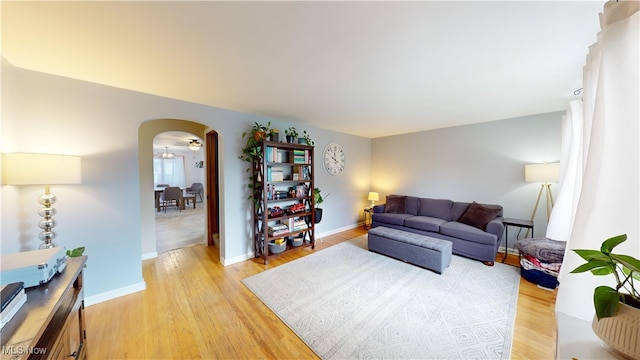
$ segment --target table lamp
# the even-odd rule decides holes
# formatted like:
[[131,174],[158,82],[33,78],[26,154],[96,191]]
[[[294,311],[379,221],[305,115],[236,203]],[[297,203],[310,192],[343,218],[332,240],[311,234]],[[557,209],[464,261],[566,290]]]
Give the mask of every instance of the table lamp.
[[371,201],[371,208],[373,208],[375,204],[376,203],[374,202],[379,200],[379,193],[377,192],[369,192],[368,196],[368,200]]
[[56,196],[50,192],[50,184],[81,184],[81,164],[80,157],[76,156],[49,154],[27,153],[4,153],[3,165],[4,183],[8,185],[45,185],[44,194],[39,197],[38,202],[43,206],[37,213],[44,218],[37,225],[43,230],[39,235],[39,239],[44,242],[38,248],[43,249],[57,246],[53,241],[56,235],[52,230],[57,225],[52,216],[57,213],[52,206],[56,201]]

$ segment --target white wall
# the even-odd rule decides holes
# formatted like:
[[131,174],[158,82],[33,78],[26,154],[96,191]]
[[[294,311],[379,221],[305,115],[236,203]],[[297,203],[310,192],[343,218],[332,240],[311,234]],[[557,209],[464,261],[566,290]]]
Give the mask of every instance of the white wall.
[[[138,129],[143,122],[158,119],[184,119],[204,124],[219,133],[221,172],[221,239],[224,243],[221,257],[230,261],[247,258],[252,248],[251,240],[250,203],[247,199],[246,163],[238,159],[243,143],[240,135],[255,122],[272,122],[272,126],[284,129],[294,124],[289,122],[154,96],[17,68],[3,61],[2,91],[12,96],[2,96],[1,152],[36,152],[78,155],[82,157],[82,185],[56,185],[51,189],[58,197],[56,221],[57,242],[69,248],[86,246],[89,259],[86,271],[86,297],[143,288],[141,257],[142,253],[141,214],[153,211],[153,201],[141,204],[138,155]],[[319,155],[328,142],[340,142],[347,151],[349,167],[341,177],[334,178],[321,171],[316,171],[316,186],[331,194],[323,206],[325,215],[317,231],[328,233],[355,226],[369,186],[370,160],[369,153],[370,139],[297,125],[300,131],[307,130],[315,140]],[[36,200],[42,190],[39,186],[3,186],[0,193],[2,217],[0,223],[2,254],[8,254],[37,248],[40,242],[37,238],[38,206]]]
[[[524,165],[528,163],[553,162],[559,160],[562,112],[537,115],[470,125],[374,139],[372,143],[372,169],[371,178],[372,190],[380,192],[382,203],[385,195],[400,194],[437,198],[444,198],[460,201],[490,203],[503,205],[505,217],[529,219],[540,187],[538,184],[524,182]],[[546,210],[541,206],[535,219],[535,236],[544,236],[546,228]],[[509,247],[513,247],[516,228],[509,228]]]

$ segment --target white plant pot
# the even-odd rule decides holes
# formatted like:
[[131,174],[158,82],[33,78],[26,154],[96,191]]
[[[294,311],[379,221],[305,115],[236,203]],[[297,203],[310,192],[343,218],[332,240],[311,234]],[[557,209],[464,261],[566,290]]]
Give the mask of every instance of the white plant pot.
[[592,328],[597,336],[612,349],[621,354],[632,359],[640,359],[640,309],[638,309],[620,302],[615,316],[604,318],[598,320],[595,315],[592,322]]

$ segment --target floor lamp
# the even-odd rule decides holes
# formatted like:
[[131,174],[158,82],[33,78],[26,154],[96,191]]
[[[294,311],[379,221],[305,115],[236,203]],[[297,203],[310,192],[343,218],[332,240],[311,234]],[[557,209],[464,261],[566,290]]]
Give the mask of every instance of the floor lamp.
[[[539,182],[541,185],[533,210],[531,217],[531,221],[533,221],[543,192],[543,189],[545,192],[547,215],[547,221],[549,220],[550,214],[554,204],[551,189],[551,182],[559,182],[560,166],[559,162],[554,163],[532,164],[525,165],[525,181],[530,182]],[[527,237],[529,233],[529,228],[524,236]]]
[[56,196],[50,192],[50,184],[81,184],[81,166],[80,157],[64,155],[27,153],[6,153],[3,158],[4,167],[3,172],[5,185],[44,185],[44,192],[37,201],[43,206],[37,213],[43,218],[37,224],[43,230],[39,234],[39,238],[43,243],[39,246],[41,250],[57,246],[53,241],[56,235],[53,229],[57,224],[53,218],[57,211],[52,206],[56,201]]

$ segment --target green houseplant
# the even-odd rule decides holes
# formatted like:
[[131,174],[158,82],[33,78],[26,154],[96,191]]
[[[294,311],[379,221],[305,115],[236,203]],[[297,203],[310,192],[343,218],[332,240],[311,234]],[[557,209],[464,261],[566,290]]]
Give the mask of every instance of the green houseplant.
[[311,139],[310,135],[308,134],[306,130],[303,131],[303,136],[302,138],[304,143],[309,146],[314,146],[315,142]]
[[292,143],[296,140],[298,136],[298,132],[296,128],[292,126],[285,130],[285,134],[287,143]]
[[634,345],[640,342],[640,295],[640,289],[635,281],[640,281],[640,260],[628,255],[616,254],[612,252],[615,247],[627,239],[627,234],[610,237],[602,243],[600,250],[579,249],[574,251],[587,262],[574,269],[571,273],[580,273],[588,271],[597,276],[613,275],[616,281],[615,287],[605,286],[597,286],[594,291],[593,301],[596,313],[592,322],[592,329],[599,338],[613,349],[632,358],[640,358],[640,348]]
[[615,288],[607,286],[598,286],[594,291],[594,305],[598,319],[614,316],[618,308],[618,304],[621,302],[640,309],[640,287],[634,283],[634,279],[640,281],[640,260],[628,255],[616,254],[612,253],[613,249],[618,245],[627,239],[627,235],[623,234],[609,238],[602,243],[600,250],[590,250],[582,249],[574,251],[587,262],[574,269],[571,273],[580,273],[588,271],[597,276],[614,275],[617,284]]
[[314,198],[315,209],[314,210],[314,215],[315,223],[319,223],[322,219],[323,209],[318,207],[320,204],[324,202],[324,200],[331,194],[327,194],[324,198],[321,193],[321,189],[317,188],[314,188],[313,194]]
[[[239,157],[242,160],[250,163],[250,166],[246,170],[246,172],[250,172],[254,166],[259,166],[254,160],[262,158],[264,155],[262,152],[262,144],[267,138],[273,134],[273,130],[271,128],[271,124],[269,121],[266,125],[255,122],[250,131],[242,133],[242,139],[246,138],[246,142]],[[257,194],[257,189],[254,189],[253,178],[251,175],[248,186],[251,191],[249,199],[254,198]]]

